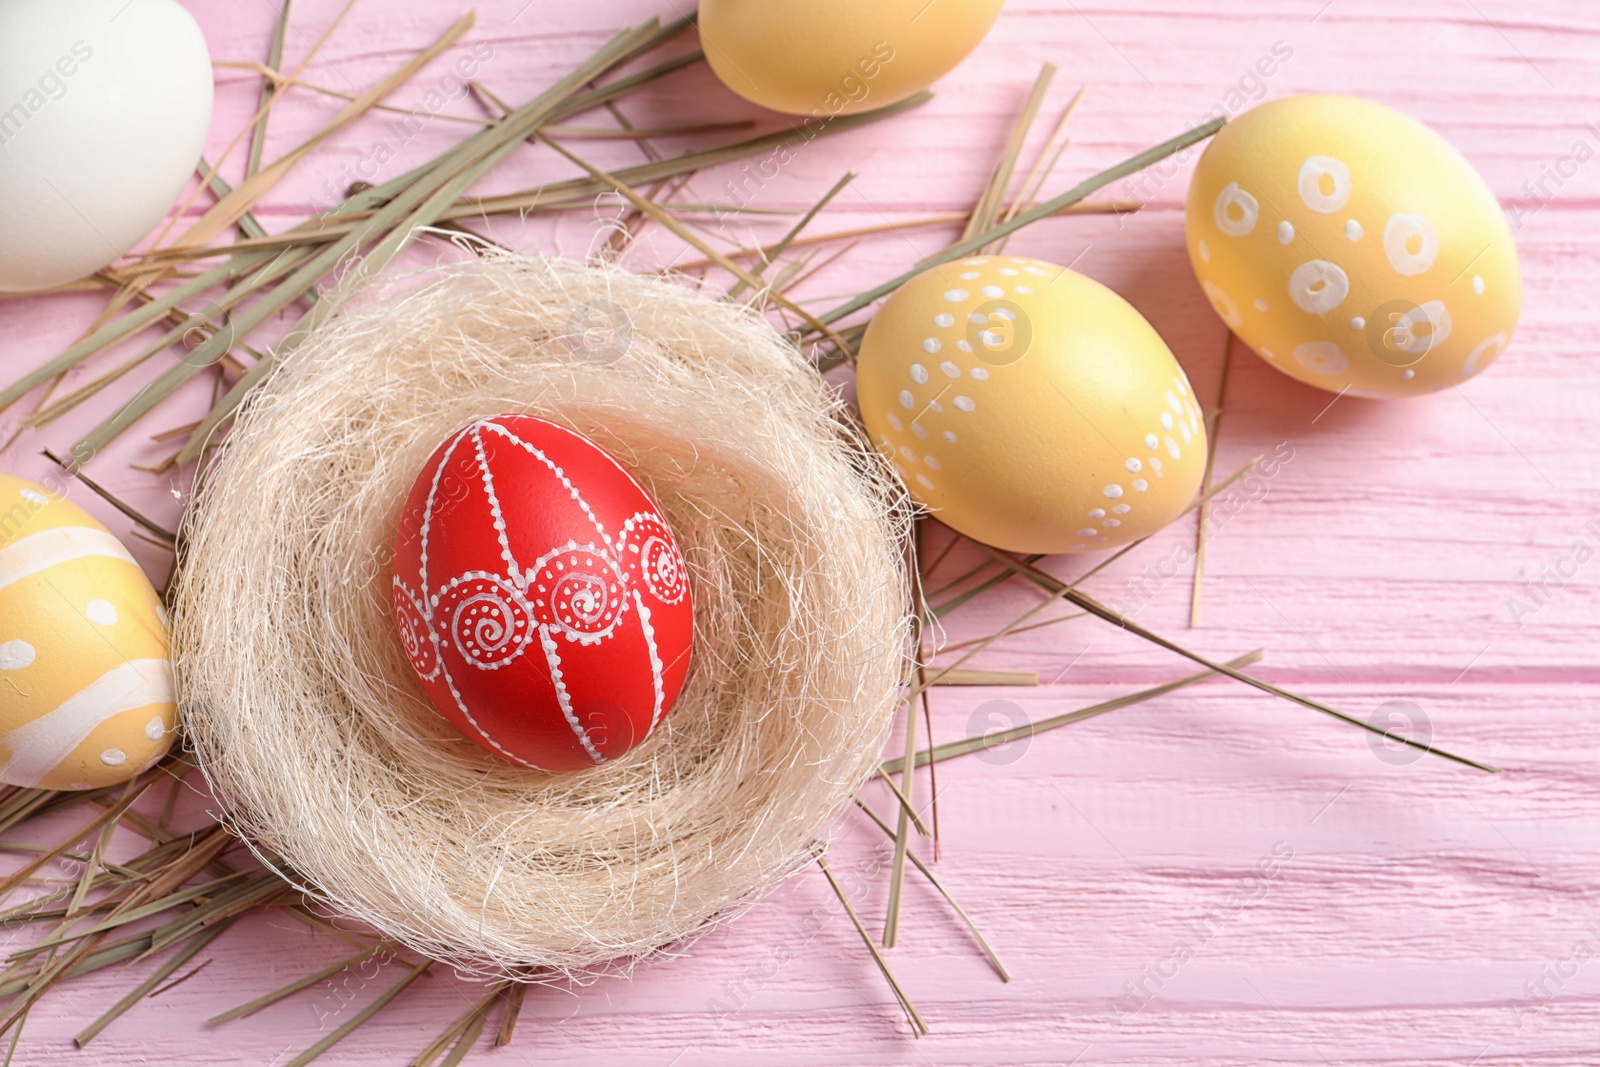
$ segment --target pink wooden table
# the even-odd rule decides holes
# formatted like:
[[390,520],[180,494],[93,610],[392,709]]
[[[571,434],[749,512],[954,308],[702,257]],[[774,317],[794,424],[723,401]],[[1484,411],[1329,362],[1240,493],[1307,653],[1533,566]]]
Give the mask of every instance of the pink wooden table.
[[[1050,192],[1188,127],[1214,105],[1313,90],[1364,93],[1434,125],[1479,167],[1514,217],[1527,288],[1521,329],[1505,358],[1461,389],[1402,404],[1330,399],[1237,352],[1219,447],[1219,472],[1284,443],[1294,456],[1211,542],[1203,625],[1188,630],[1188,571],[1160,585],[1139,620],[1218,657],[1267,647],[1261,674],[1367,717],[1390,701],[1410,701],[1437,742],[1508,768],[1497,777],[1373,748],[1359,731],[1222,681],[941,768],[942,880],[971,911],[1016,975],[1002,985],[924,882],[909,876],[901,945],[888,955],[933,1030],[915,1041],[858,939],[813,871],[672,959],[584,986],[530,993],[516,1043],[470,1062],[637,1064],[946,1064],[1600,1064],[1600,729],[1588,720],[1600,686],[1598,561],[1547,587],[1530,615],[1511,608],[1581,540],[1600,547],[1593,354],[1600,336],[1600,78],[1600,11],[1574,0],[1137,0],[1121,4],[1012,0],[991,36],[919,112],[808,146],[757,195],[756,208],[805,209],[848,168],[861,176],[814,226],[816,232],[967,209],[975,200],[1040,63],[1059,64],[1049,115],[1084,81],[1092,85]],[[70,1037],[146,972],[102,973],[62,988],[27,1020],[18,1064],[281,1064],[399,978],[349,976],[252,1018],[209,1031],[201,1020],[335,960],[349,950],[280,916],[244,921],[206,951],[198,977],[136,1008],[81,1052]],[[1129,297],[1168,339],[1204,399],[1214,395],[1224,330],[1201,296],[1182,249],[1181,175],[1131,218],[1052,219],[1019,235],[1010,250],[1075,265]],[[940,689],[934,728],[944,740],[984,727],[987,714],[1035,719],[1189,672],[1182,662],[1090,619],[1012,637],[968,666],[1039,672],[1040,688]],[[476,76],[507,100],[526,100],[626,21],[677,14],[690,0],[484,0],[468,39],[493,45]],[[312,80],[350,93],[374,81],[458,17],[466,3],[365,0],[306,68]],[[390,178],[460,137],[464,127],[440,118],[406,140],[370,117],[310,157],[259,212],[270,229],[288,225],[386,143]],[[402,1064],[463,1010],[475,987],[443,973],[414,986],[326,1063]],[[144,437],[199,417],[207,398],[198,390],[152,418],[92,472],[139,507],[175,519],[186,484],[129,468],[169,449]],[[59,350],[94,316],[98,296],[0,301],[7,377]],[[638,125],[771,117],[729,96],[700,65],[624,104]],[[799,290],[822,302],[895,274],[951,237],[916,229],[866,241]],[[262,60],[278,12],[272,2],[189,0],[218,60]],[[875,830],[847,819],[835,851],[871,927],[880,925],[886,884]],[[587,214],[552,223],[497,220],[485,232],[522,250],[585,255],[599,224]],[[219,154],[256,105],[257,77],[221,68],[210,154]],[[338,102],[296,92],[274,113],[267,159],[290,148],[334,113]],[[1020,585],[991,595],[950,618],[949,641],[991,632],[1035,601]],[[1190,521],[1166,532],[1093,583],[1105,600],[1195,535]],[[68,445],[104,404],[18,441],[4,469],[39,476],[38,447]],[[527,147],[485,184],[506,191],[570,173],[570,165]],[[341,4],[301,0],[288,37],[288,63],[303,58]],[[415,107],[447,72],[446,58],[391,99]],[[657,229],[631,255],[639,267],[679,252]],[[611,142],[584,147],[605,165],[636,160],[634,148]],[[1293,53],[1267,80],[1250,72],[1280,42]],[[782,219],[738,224],[731,238],[781,233]],[[716,197],[731,172],[696,179],[698,198]],[[1050,560],[1054,574],[1079,574],[1090,558]],[[158,576],[170,561],[139,550]],[[424,242],[414,263],[445,254]]]

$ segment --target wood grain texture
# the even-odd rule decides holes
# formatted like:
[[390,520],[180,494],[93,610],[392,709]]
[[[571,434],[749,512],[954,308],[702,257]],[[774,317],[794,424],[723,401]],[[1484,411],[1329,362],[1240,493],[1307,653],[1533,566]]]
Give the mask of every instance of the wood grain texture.
[[[1124,3],[1012,0],[990,37],[926,107],[881,126],[811,143],[758,192],[752,207],[804,211],[848,168],[860,175],[812,227],[816,233],[967,209],[979,194],[1040,63],[1060,65],[1045,115],[1091,84],[1048,194],[1197,122],[1211,107],[1310,90],[1367,94],[1434,125],[1481,169],[1514,219],[1526,282],[1522,328],[1505,358],[1463,388],[1403,404],[1331,399],[1236,351],[1217,472],[1284,445],[1294,455],[1210,542],[1203,626],[1188,630],[1188,569],[1153,589],[1139,621],[1219,657],[1267,647],[1259,672],[1366,718],[1391,701],[1411,701],[1440,743],[1507,768],[1490,778],[1433,760],[1405,761],[1348,727],[1218,681],[940,769],[941,879],[974,916],[1017,977],[1002,985],[941,901],[911,874],[894,966],[933,1030],[915,1042],[881,978],[815,871],[799,877],[742,917],[633,976],[529,993],[515,1044],[493,1052],[487,1035],[469,1062],[634,1064],[1367,1064],[1592,1065],[1600,1061],[1600,734],[1591,711],[1600,692],[1600,560],[1592,561],[1520,621],[1507,604],[1600,520],[1593,355],[1600,344],[1600,161],[1556,183],[1546,175],[1582,141],[1600,151],[1600,10],[1573,0],[1134,0]],[[283,1063],[402,977],[400,964],[340,979],[246,1020],[207,1030],[202,1019],[336,960],[349,949],[282,916],[256,916],[213,943],[197,978],[133,1009],[81,1052],[70,1038],[150,969],[150,963],[72,983],[30,1015],[16,1061],[32,1065]],[[1018,235],[1009,250],[1075,265],[1126,295],[1166,337],[1204,398],[1213,394],[1224,334],[1191,275],[1182,244],[1183,175],[1106,192],[1147,201],[1136,216],[1052,219]],[[965,666],[1039,673],[1039,688],[938,690],[934,740],[1053,714],[1189,672],[1185,664],[1089,618],[1011,637]],[[493,47],[477,76],[505,100],[526,100],[626,21],[679,10],[659,0],[484,0],[467,41]],[[444,29],[467,4],[366,0],[306,68],[314,82],[358,93]],[[440,118],[401,139],[378,117],[359,123],[310,156],[258,212],[272,230],[294,222],[387,147],[383,181],[460,138],[464,127]],[[418,983],[326,1063],[402,1064],[467,1007],[477,988],[441,972]],[[166,453],[144,436],[200,417],[209,388],[201,380],[95,463],[95,474],[140,508],[175,519],[188,485],[128,468]],[[867,240],[797,290],[821,306],[899,272],[955,235],[953,228],[900,230]],[[0,302],[8,376],[59,351],[94,317],[98,297],[54,296]],[[774,130],[782,124],[729,95],[702,65],[677,74],[623,105],[638,126],[743,119]],[[217,59],[260,60],[278,15],[272,3],[189,0]],[[855,816],[842,824],[833,859],[871,926],[881,923],[888,869],[876,829]],[[615,204],[563,217],[475,223],[485,234],[524,250],[583,256]],[[946,619],[948,642],[988,633],[1038,601],[1015,580]],[[290,150],[336,111],[339,101],[293,92],[274,112],[266,159]],[[210,154],[218,154],[255,107],[257,78],[221,69]],[[64,447],[110,408],[101,402],[13,445],[5,468],[37,477],[39,446]],[[1111,602],[1194,532],[1181,522],[1090,585]],[[573,172],[551,153],[526,147],[483,183],[504,192]],[[298,63],[342,5],[331,0],[296,2],[286,55]],[[654,227],[627,260],[642,269],[684,253]],[[742,216],[725,236],[773,240],[791,221]],[[697,177],[683,200],[721,199],[736,167]],[[411,107],[448,72],[448,56],[395,95]],[[1280,40],[1294,55],[1261,84],[1247,73]],[[629,144],[584,143],[596,163],[637,162]],[[934,577],[955,576],[979,560],[957,550]],[[1081,574],[1089,557],[1046,561],[1053,574]],[[407,259],[420,267],[448,252],[425,241]],[[157,576],[169,561],[135,548]],[[128,524],[85,500],[120,533]]]

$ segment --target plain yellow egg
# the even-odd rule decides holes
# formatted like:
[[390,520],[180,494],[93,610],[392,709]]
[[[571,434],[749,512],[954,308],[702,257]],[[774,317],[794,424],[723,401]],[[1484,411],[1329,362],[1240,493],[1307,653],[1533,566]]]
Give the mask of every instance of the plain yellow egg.
[[780,3],[757,0],[701,0],[697,24],[708,64],[725,85],[742,97],[773,110],[820,119],[884,107],[926,88],[964,59],[983,39],[998,15],[1004,0],[784,0]]
[[1267,103],[1234,119],[1213,139],[1198,163],[1187,198],[1186,221],[1189,256],[1206,296],[1227,325],[1265,360],[1292,377],[1330,391],[1384,397],[1417,395],[1451,387],[1481,372],[1505,350],[1516,327],[1520,306],[1520,271],[1511,232],[1497,199],[1471,165],[1436,132],[1400,112],[1366,100],[1336,95],[1302,95]]
[[1149,535],[1173,521],[1194,500],[1203,476],[1208,446],[1202,414],[1186,375],[1154,328],[1116,292],[1065,267],[1027,258],[983,255],[931,268],[896,291],[873,317],[862,341],[857,368],[857,392],[863,421],[873,441],[893,463],[912,495],[946,524],[975,540],[1016,552],[1057,553],[1112,548]]
[[123,782],[151,766],[170,746],[177,718],[165,614],[147,577],[121,543],[83,509],[31,482],[0,474],[0,783],[55,789],[87,789]]

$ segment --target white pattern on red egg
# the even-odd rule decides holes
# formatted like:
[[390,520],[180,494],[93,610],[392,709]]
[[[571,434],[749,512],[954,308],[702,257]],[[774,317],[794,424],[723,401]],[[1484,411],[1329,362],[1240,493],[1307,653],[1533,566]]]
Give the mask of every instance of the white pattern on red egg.
[[396,538],[394,601],[399,640],[434,706],[479,746],[525,766],[552,771],[579,770],[621,755],[648,735],[670,709],[685,681],[694,629],[687,568],[669,528],[643,487],[609,454],[573,431],[531,416],[508,415],[476,421],[439,446],[414,483]]
[[508,580],[482,572],[470,572],[451,580],[438,596],[433,615],[443,621],[443,627],[457,650],[474,666],[485,669],[500,669],[522,654],[531,636],[531,614],[525,601]]

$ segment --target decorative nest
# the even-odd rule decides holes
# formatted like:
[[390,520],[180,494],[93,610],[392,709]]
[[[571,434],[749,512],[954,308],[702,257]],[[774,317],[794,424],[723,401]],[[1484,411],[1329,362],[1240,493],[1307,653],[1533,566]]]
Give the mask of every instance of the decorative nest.
[[[898,696],[909,625],[904,546],[911,512],[883,462],[846,427],[837,397],[766,322],[747,309],[709,301],[682,284],[609,269],[499,255],[434,271],[406,293],[374,294],[305,341],[248,406],[199,489],[187,525],[175,596],[174,650],[183,715],[200,764],[235,827],[295,885],[425,954],[475,973],[573,972],[642,955],[690,935],[791,873],[876,764]],[[567,425],[614,453],[653,495],[672,524],[691,569],[696,605],[694,667],[675,709],[653,736],[627,755],[589,770],[554,777],[505,763],[463,739],[426,702],[393,626],[389,561],[402,503],[425,458],[448,434],[480,416],[524,411]]]

